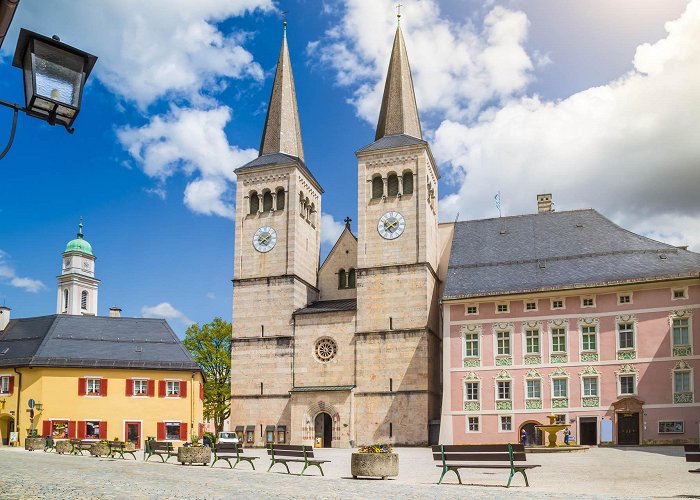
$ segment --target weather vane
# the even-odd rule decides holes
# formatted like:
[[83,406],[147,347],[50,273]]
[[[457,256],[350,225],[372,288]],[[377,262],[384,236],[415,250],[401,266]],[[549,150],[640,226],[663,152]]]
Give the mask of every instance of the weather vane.
[[397,22],[400,24],[401,13],[400,10],[402,6],[403,5],[399,3],[396,7],[397,9]]
[[287,22],[287,15],[289,11],[282,11],[283,19],[283,24],[286,30]]

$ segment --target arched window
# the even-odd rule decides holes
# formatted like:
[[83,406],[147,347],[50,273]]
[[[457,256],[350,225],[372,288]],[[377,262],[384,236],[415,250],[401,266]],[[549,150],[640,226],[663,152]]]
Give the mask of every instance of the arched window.
[[272,211],[273,207],[272,195],[270,191],[266,191],[263,195],[263,211],[266,212]]
[[279,188],[277,191],[276,200],[277,205],[276,209],[279,210],[283,210],[285,206],[285,192],[283,188]]
[[388,196],[397,196],[398,192],[399,186],[398,178],[396,174],[393,173],[388,176],[387,182],[387,186]]
[[308,219],[311,224],[314,224],[315,222],[315,212],[316,214],[315,204],[313,203],[311,203],[309,210],[309,219]]
[[64,299],[64,309],[66,310],[68,309],[69,295],[68,289],[64,289],[64,295],[63,293]]
[[88,292],[86,291],[82,291],[81,296],[81,309],[83,310],[87,310],[88,302]]
[[382,198],[384,190],[383,181],[381,176],[375,176],[372,180],[372,198],[375,199]]
[[344,269],[341,269],[338,274],[339,280],[338,289],[343,289],[347,287],[346,273]]
[[403,173],[403,194],[405,195],[414,193],[413,192],[413,175],[411,171],[407,171]]
[[349,269],[348,278],[348,288],[356,288],[356,272],[354,268]]
[[258,213],[259,209],[259,200],[258,195],[256,191],[252,191],[249,196],[249,202],[250,208],[249,212],[250,214],[254,214]]

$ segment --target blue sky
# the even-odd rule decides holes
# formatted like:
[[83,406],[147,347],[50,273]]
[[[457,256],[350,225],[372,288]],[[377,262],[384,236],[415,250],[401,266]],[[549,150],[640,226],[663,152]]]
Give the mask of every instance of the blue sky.
[[[323,253],[328,252],[345,216],[356,217],[356,150],[372,141],[395,22],[394,3],[386,0],[307,1],[235,0],[162,1],[106,0],[95,2],[22,0],[0,55],[0,99],[23,102],[21,72],[10,64],[20,26],[51,35],[100,57],[85,92],[74,135],[21,115],[13,149],[0,163],[0,298],[20,317],[54,313],[61,250],[75,234],[79,217],[85,217],[85,233],[97,256],[96,275],[100,280],[99,314],[118,304],[127,316],[164,315],[181,335],[189,322],[231,317],[234,169],[256,155],[281,38],[281,10],[288,10],[290,45],[307,163],[324,188]],[[700,8],[699,0],[536,1],[406,0],[402,9],[402,25],[412,66],[423,127],[441,169],[440,210],[442,220],[494,217],[493,195],[500,190],[505,215],[534,212],[536,193],[552,192],[558,210],[593,207],[630,230],[700,251],[699,142],[695,133],[700,107]],[[0,141],[8,135],[12,112],[0,108]]]

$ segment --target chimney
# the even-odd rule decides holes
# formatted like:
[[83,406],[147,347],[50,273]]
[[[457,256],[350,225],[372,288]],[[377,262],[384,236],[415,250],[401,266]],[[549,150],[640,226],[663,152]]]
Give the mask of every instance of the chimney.
[[3,331],[7,326],[10,320],[10,315],[11,309],[5,306],[0,306],[0,331]]
[[109,308],[109,317],[116,318],[117,318],[121,317],[121,313],[122,309],[116,306],[114,306]]
[[548,194],[537,194],[537,201],[538,213],[545,213],[554,212],[552,198],[552,193]]

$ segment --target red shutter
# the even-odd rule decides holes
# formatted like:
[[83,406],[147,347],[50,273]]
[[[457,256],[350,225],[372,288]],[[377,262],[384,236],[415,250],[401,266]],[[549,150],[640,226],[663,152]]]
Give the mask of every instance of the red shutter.
[[164,380],[160,380],[158,383],[158,396],[161,397],[165,397],[166,389],[166,383]]
[[200,383],[199,388],[200,386],[200,400],[204,401],[204,388],[203,384]]
[[87,391],[86,386],[86,379],[84,378],[79,378],[78,381],[78,395],[81,396],[85,396]]
[[133,396],[133,383],[134,385],[133,379],[126,379],[126,393],[125,393],[127,397],[129,396]]
[[187,396],[187,381],[180,381],[180,392],[179,396],[182,398],[186,398]]
[[76,421],[69,421],[68,424],[68,439],[72,439],[76,438]]
[[107,422],[105,421],[100,421],[99,426],[99,438],[105,440],[103,439],[107,439]]
[[42,424],[43,425],[43,429],[42,430],[43,436],[49,436],[52,434],[51,429],[51,421],[47,420],[44,420]]
[[12,395],[14,390],[14,376],[10,376],[9,379],[9,395]]
[[77,425],[77,435],[78,439],[85,439],[86,437],[86,422],[84,421],[79,421]]
[[166,438],[166,430],[165,423],[163,422],[158,422],[157,425],[157,438],[160,442]]
[[108,379],[104,378],[100,380],[100,395],[103,397],[107,396],[107,389]]
[[200,438],[202,438],[204,433],[204,427],[205,427],[203,423],[199,423],[198,426],[198,434]]
[[148,380],[147,385],[147,396],[150,397],[154,397],[155,395],[155,381],[153,380]]
[[186,441],[187,439],[187,423],[180,423],[180,440],[182,441]]

